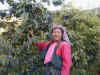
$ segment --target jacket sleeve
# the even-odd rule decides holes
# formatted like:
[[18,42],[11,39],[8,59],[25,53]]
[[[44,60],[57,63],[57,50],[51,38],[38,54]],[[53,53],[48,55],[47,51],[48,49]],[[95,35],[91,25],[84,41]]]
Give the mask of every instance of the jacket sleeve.
[[65,43],[64,45],[63,43],[62,50],[62,68],[61,75],[70,75],[70,70],[72,62],[71,50],[71,46],[67,43]]
[[42,51],[48,44],[50,42],[46,41],[48,42],[36,42],[35,45],[37,46],[38,50]]

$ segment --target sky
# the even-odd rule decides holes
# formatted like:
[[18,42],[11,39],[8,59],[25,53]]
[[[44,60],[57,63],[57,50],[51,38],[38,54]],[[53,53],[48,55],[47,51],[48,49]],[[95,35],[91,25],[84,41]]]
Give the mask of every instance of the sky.
[[[77,7],[83,9],[90,9],[100,7],[100,0],[69,0],[72,1],[72,4]],[[67,2],[67,0],[66,0],[66,4]]]
[[0,10],[5,10],[9,8],[9,6],[5,1],[4,6],[0,1]]
[[[65,2],[64,3],[67,4],[68,2],[72,2],[73,6],[75,6],[77,8],[85,10],[84,9],[92,9],[92,8],[97,8],[97,7],[100,7],[100,0],[65,0]],[[46,3],[43,3],[45,7],[48,8],[48,10],[50,10],[50,11],[59,10],[62,8],[59,6],[56,7],[52,4],[52,2],[51,2],[50,6],[47,5]],[[0,10],[4,10],[9,8],[9,5],[6,2],[5,3],[4,5],[2,3],[0,3]],[[41,0],[38,0],[38,1],[41,1]],[[52,1],[52,0],[51,1]]]

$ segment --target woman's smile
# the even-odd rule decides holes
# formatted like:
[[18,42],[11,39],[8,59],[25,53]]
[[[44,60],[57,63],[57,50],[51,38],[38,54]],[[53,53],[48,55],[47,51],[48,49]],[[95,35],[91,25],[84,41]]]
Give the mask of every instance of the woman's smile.
[[57,28],[53,30],[52,37],[54,41],[62,40],[61,39],[62,37],[62,33],[60,29]]

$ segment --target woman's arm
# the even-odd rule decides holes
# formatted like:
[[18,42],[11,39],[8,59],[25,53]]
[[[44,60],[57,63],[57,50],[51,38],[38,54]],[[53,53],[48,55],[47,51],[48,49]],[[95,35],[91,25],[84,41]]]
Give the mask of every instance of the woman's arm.
[[38,50],[42,51],[42,50],[48,45],[49,41],[45,42],[36,42],[35,45],[37,46]]
[[62,48],[62,61],[63,59],[62,64],[62,68],[61,75],[70,75],[70,70],[72,62],[71,50],[71,46],[67,43],[64,43],[63,47]]

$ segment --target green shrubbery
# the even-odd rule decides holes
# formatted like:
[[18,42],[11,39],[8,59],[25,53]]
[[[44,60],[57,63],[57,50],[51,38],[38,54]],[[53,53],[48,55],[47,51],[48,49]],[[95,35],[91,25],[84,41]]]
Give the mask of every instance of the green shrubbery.
[[[1,21],[0,22],[1,28],[8,29],[6,33],[5,31],[2,35],[0,35],[0,73],[2,75],[8,75],[6,74],[15,75],[21,75],[25,74],[27,75],[31,75],[35,74],[36,75],[40,75],[40,72],[43,71],[44,68],[42,63],[41,62],[40,58],[41,54],[33,44],[34,41],[39,41],[44,39],[44,33],[49,31],[50,26],[52,22],[52,19],[48,18],[51,17],[48,13],[48,11],[40,4],[38,7],[37,4],[23,3],[20,4],[19,3],[15,13],[18,19],[19,17],[24,20],[23,21],[21,24],[22,25],[15,26],[17,25],[16,21],[9,22]],[[72,49],[72,53],[73,63],[71,71],[72,75],[91,75],[92,73],[90,68],[94,65],[96,61],[98,66],[94,68],[100,67],[99,62],[96,58],[96,57],[98,53],[96,52],[99,51],[99,44],[97,40],[99,40],[99,36],[100,32],[96,30],[99,29],[100,25],[100,18],[99,18],[94,14],[83,11],[81,11],[74,9],[70,9],[70,11],[66,10],[55,14],[52,14],[54,19],[54,23],[56,23],[64,25],[68,31],[68,34],[71,41]],[[99,71],[100,68],[98,68]],[[27,9],[30,8],[32,9]],[[46,38],[45,40],[47,40]]]
[[[96,72],[94,71],[92,71],[90,72],[90,67],[94,65],[92,64],[98,64],[98,69],[97,71],[99,72],[98,70],[100,70],[99,66],[100,67],[99,63],[100,61],[96,58],[97,56],[97,54],[100,54],[100,53],[98,53],[99,50],[99,41],[96,40],[99,40],[100,35],[99,30],[96,29],[98,28],[96,27],[99,27],[98,29],[99,29],[100,27],[99,22],[100,22],[100,18],[94,14],[92,13],[90,13],[86,11],[80,11],[76,9],[72,9],[74,8],[70,9],[68,12],[68,10],[64,11],[66,10],[57,13],[53,15],[55,18],[55,23],[59,23],[58,22],[63,24],[66,28],[68,31],[69,36],[71,41],[72,49],[73,64],[72,69],[73,73],[75,71],[76,73],[76,70],[78,74],[76,75],[80,74],[78,75],[83,74],[81,75],[86,75],[90,74],[88,73],[89,71],[92,75],[92,72]],[[56,17],[57,18],[60,18],[58,19],[57,20],[56,22]],[[56,15],[60,14],[59,15],[59,16]],[[100,57],[99,58],[100,60]]]

